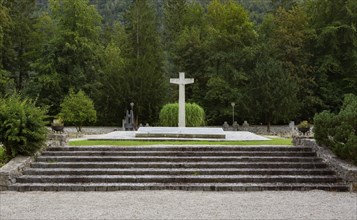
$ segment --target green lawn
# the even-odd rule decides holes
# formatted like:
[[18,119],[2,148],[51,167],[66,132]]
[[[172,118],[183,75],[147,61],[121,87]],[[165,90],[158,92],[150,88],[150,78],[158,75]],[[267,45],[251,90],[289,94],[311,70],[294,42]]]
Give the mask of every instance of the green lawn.
[[272,140],[264,141],[223,141],[219,142],[205,141],[145,141],[141,140],[135,141],[111,141],[107,140],[91,141],[87,140],[75,141],[70,141],[69,144],[71,146],[91,146],[100,145],[123,146],[131,146],[154,145],[292,145],[292,139],[288,138],[273,138]]

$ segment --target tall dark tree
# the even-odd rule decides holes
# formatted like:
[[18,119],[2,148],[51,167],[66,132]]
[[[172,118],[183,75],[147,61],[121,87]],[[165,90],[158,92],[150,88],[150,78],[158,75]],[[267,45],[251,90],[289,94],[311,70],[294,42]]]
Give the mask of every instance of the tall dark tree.
[[270,132],[270,127],[272,123],[284,121],[289,121],[296,114],[297,106],[297,99],[296,95],[298,90],[298,87],[296,82],[289,72],[285,69],[280,61],[273,58],[268,55],[270,53],[264,53],[260,58],[254,71],[250,76],[249,90],[252,113],[257,118],[262,118],[267,125],[267,131]]
[[314,55],[314,60],[317,70],[317,81],[319,85],[318,94],[323,100],[324,104],[323,109],[328,109],[337,111],[342,103],[343,94],[350,93],[357,94],[357,76],[356,72],[357,66],[357,33],[356,29],[357,11],[357,0],[318,0],[310,3],[309,12],[312,16],[312,26],[316,32],[316,40],[311,48]]
[[4,41],[5,35],[9,33],[12,25],[12,20],[10,16],[9,15],[9,10],[3,3],[3,1],[0,1],[0,97],[4,96],[5,94],[14,89],[13,82],[10,77],[10,73],[6,70],[4,68],[3,62],[4,58],[6,60],[7,53],[4,52],[7,51],[6,44],[5,46]]
[[[50,17],[45,17],[40,20],[46,19],[54,25],[45,30],[54,37],[41,36],[45,41],[39,56],[34,64],[35,70],[39,75],[34,78],[34,87],[39,97],[39,102],[51,106],[50,113],[54,114],[58,113],[59,105],[65,94],[67,94],[70,88],[77,90],[83,89],[91,98],[93,95],[93,87],[97,80],[96,76],[100,69],[100,53],[102,49],[100,44],[101,18],[94,6],[90,5],[88,0],[52,0],[50,3]],[[42,31],[41,26],[39,31]]]
[[[3,69],[8,72],[11,79],[15,82],[16,90],[18,91],[22,90],[30,74],[30,59],[29,55],[31,44],[31,35],[35,21],[33,14],[35,5],[35,0],[3,0],[1,6],[3,12],[4,22],[1,26],[5,25],[5,32],[3,32],[2,42],[4,46],[1,48],[2,58],[1,60]],[[7,11],[8,15],[11,19],[11,26],[9,26],[6,18],[5,11]]]
[[[209,97],[210,91],[208,90],[205,99],[205,105],[208,117],[216,124],[223,123],[224,118],[230,117],[230,102],[242,103],[238,107],[239,111],[244,107],[244,103],[242,99],[243,89],[246,84],[248,71],[252,68],[251,64],[253,57],[252,49],[257,38],[257,34],[253,27],[253,23],[249,20],[248,14],[241,5],[231,0],[226,1],[214,0],[208,6],[206,18],[207,24],[207,38],[206,42],[208,55],[207,70],[210,77],[208,81],[209,89],[216,91],[230,91],[230,94],[221,94],[222,97],[226,97],[220,105],[217,105],[214,100]],[[216,83],[223,80],[228,87],[226,90],[220,90],[221,83]],[[221,116],[218,118],[214,119],[213,114]],[[218,109],[222,109],[222,105],[226,111],[218,111]],[[220,87],[216,88],[217,84]]]
[[127,103],[134,102],[136,111],[137,122],[143,123],[147,122],[151,123],[156,121],[160,109],[167,93],[167,89],[168,79],[165,75],[163,69],[163,54],[157,22],[153,5],[147,0],[135,0],[129,12],[128,17],[127,31],[128,35],[129,43],[131,49],[126,58],[128,59],[127,70],[127,77],[130,87],[129,93],[127,99]]
[[176,76],[179,71],[177,63],[174,63],[175,59],[176,51],[177,51],[176,44],[178,38],[182,32],[185,26],[185,22],[184,20],[186,16],[187,12],[188,2],[187,0],[168,0],[164,2],[164,33],[163,37],[164,47],[166,52],[167,64],[167,71],[170,76]]
[[317,109],[321,106],[322,102],[315,92],[317,88],[315,70],[311,61],[312,59],[312,55],[310,51],[311,42],[314,37],[313,31],[309,26],[309,18],[304,8],[300,6],[295,6],[288,10],[281,8],[277,9],[274,13],[271,21],[273,26],[269,33],[266,34],[267,38],[261,40],[266,42],[270,45],[272,56],[281,61],[283,66],[296,81],[299,86],[298,96],[300,107],[298,118],[302,119],[312,119]]
[[103,59],[103,71],[99,72],[98,74],[95,92],[93,96],[97,113],[99,123],[107,125],[120,125],[126,108],[125,101],[126,101],[125,97],[128,97],[130,89],[128,83],[127,76],[125,69],[127,62],[124,55],[128,52],[128,37],[123,27],[117,22],[109,31],[109,37],[106,41],[102,57]]

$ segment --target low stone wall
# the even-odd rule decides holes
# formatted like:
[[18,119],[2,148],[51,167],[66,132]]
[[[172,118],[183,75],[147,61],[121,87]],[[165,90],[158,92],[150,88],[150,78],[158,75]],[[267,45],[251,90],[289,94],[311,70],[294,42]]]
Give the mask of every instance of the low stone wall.
[[[294,132],[293,131],[289,126],[290,125],[275,125],[271,126],[271,133],[267,132],[267,126],[265,125],[254,125],[244,126],[240,125],[237,127],[238,131],[247,131],[262,135],[270,135],[289,136],[291,137]],[[82,129],[81,135],[85,135],[104,134],[109,133],[115,131],[119,131],[123,129],[120,126],[116,127],[95,127],[85,126]],[[69,126],[64,128],[64,133],[69,134],[72,136],[77,134],[76,128],[71,126]],[[223,127],[224,130],[230,131],[234,130],[233,129],[232,125],[228,127]],[[214,127],[220,127],[218,126],[211,126]]]
[[227,126],[227,124],[225,124],[221,127],[226,131],[248,131],[256,134],[263,135],[274,135],[287,137],[291,137],[296,131],[292,129],[289,125],[274,125],[270,127],[270,132],[267,132],[267,126],[265,125],[253,125],[245,126],[241,125],[237,126]]
[[310,139],[305,137],[293,137],[293,144],[296,146],[303,146],[312,147],[312,149],[316,152],[317,156],[323,159],[328,165],[328,166],[336,172],[338,176],[351,185],[351,191],[357,191],[357,166],[347,162],[340,159],[329,149],[327,147],[319,146],[314,139]]
[[14,158],[2,167],[0,169],[0,191],[8,190],[8,186],[15,182],[17,177],[21,175],[25,168],[29,167],[29,166],[42,152],[43,151],[49,147],[52,147],[65,146],[68,140],[68,135],[64,134],[49,134],[48,139],[46,143],[46,147],[45,147],[37,152],[36,152],[34,156],[18,156]]
[[240,131],[247,131],[262,135],[271,135],[286,136],[290,136],[293,134],[293,130],[288,126],[290,125],[275,125],[270,127],[270,132],[271,133],[267,132],[267,126],[265,125],[251,125],[247,126],[239,126],[238,129]]
[[[122,130],[122,128],[120,127],[97,127],[89,126],[85,126],[83,127],[82,128],[82,134],[92,135],[97,134],[104,134],[112,132],[116,130]],[[67,126],[65,127],[64,128],[64,133],[70,134],[74,134],[78,132],[77,131],[75,127],[71,126]],[[51,129],[50,127],[49,129]]]

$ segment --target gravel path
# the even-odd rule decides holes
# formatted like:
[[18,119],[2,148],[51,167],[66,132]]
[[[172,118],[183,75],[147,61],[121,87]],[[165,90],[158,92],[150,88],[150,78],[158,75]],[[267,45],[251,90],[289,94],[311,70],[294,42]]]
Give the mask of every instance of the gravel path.
[[357,219],[357,193],[340,193],[319,191],[301,192],[200,192],[174,191],[129,191],[107,192],[29,192],[23,193],[6,191],[8,192],[0,192],[0,219],[120,219],[325,219],[334,219],[353,220]]

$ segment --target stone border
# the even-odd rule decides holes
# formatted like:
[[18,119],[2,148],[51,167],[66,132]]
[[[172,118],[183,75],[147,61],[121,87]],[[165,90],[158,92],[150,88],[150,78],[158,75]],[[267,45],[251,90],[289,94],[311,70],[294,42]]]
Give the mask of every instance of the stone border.
[[8,190],[8,186],[14,183],[15,183],[17,177],[21,176],[23,171],[34,161],[35,161],[38,156],[46,149],[50,147],[66,146],[65,145],[68,140],[68,135],[64,134],[49,134],[48,136],[48,140],[45,147],[41,149],[32,156],[18,156],[9,161],[9,162],[2,167],[0,169],[0,191],[3,191]]
[[340,159],[329,149],[327,147],[319,146],[314,139],[310,139],[305,137],[293,137],[293,145],[298,146],[312,147],[313,151],[315,151],[318,157],[322,159],[327,163],[330,168],[336,172],[339,177],[343,179],[346,183],[350,184],[350,191],[354,191],[357,192],[357,166]]

